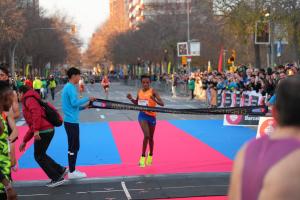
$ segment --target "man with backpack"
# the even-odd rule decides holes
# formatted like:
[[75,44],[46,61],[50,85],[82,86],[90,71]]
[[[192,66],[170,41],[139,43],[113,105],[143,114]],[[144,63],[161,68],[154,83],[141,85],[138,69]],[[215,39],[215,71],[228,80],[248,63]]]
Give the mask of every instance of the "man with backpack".
[[[34,157],[36,161],[51,180],[46,186],[49,187],[55,187],[60,185],[64,183],[64,177],[67,175],[68,169],[58,164],[50,157],[46,153],[49,146],[54,135],[54,129],[53,118],[56,118],[60,116],[55,116],[55,108],[52,105],[48,104],[45,106],[46,103],[42,102],[39,94],[30,88],[26,86],[21,86],[19,90],[21,97],[23,114],[29,129],[24,138],[19,148],[20,152],[25,150],[26,143],[34,137]],[[54,115],[48,116],[51,111]],[[60,124],[62,124],[62,120],[60,120]],[[53,119],[49,119],[50,116]]]

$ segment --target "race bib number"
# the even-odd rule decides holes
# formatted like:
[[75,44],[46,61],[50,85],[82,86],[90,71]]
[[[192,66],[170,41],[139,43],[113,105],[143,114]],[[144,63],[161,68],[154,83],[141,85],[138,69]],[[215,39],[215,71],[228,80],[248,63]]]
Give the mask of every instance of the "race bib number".
[[148,101],[146,100],[138,100],[138,105],[143,106],[148,106]]

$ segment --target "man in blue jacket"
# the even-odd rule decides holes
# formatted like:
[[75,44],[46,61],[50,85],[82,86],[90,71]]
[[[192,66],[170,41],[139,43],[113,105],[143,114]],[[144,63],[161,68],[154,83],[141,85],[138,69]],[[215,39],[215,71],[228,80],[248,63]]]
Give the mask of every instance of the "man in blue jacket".
[[79,150],[79,114],[80,110],[85,110],[89,106],[83,106],[90,101],[94,101],[96,99],[93,97],[78,98],[78,94],[76,85],[79,83],[81,73],[79,69],[72,67],[67,71],[67,75],[69,80],[69,82],[64,86],[62,94],[62,108],[64,115],[64,126],[67,134],[68,140],[68,153],[69,169],[68,178],[71,179],[85,178],[86,174],[75,169],[77,157],[77,154]]

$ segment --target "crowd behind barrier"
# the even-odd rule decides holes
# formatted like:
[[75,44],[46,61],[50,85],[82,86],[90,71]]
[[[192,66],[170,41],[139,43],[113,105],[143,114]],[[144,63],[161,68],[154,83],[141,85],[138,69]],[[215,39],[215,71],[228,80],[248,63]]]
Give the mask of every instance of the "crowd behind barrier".
[[166,79],[171,82],[172,93],[175,85],[177,88],[181,85],[186,85],[182,88],[190,95],[191,99],[195,98],[206,103],[208,107],[228,107],[249,106],[264,105],[276,92],[277,85],[280,81],[288,76],[292,76],[299,72],[299,67],[294,64],[288,64],[286,65],[281,65],[273,68],[261,69],[245,66],[239,66],[234,70],[221,72],[215,71],[210,72],[206,71],[201,72],[197,71],[193,72],[188,76],[185,74],[177,74],[175,73],[169,76],[166,76]]

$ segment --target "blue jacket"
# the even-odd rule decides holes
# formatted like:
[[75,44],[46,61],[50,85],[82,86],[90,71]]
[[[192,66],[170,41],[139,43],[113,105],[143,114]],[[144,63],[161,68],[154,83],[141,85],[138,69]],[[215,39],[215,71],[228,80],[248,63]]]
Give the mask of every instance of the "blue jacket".
[[89,98],[87,97],[80,99],[78,97],[77,89],[75,85],[69,82],[64,86],[62,93],[62,110],[64,114],[64,120],[65,122],[74,123],[79,123],[79,111],[83,109],[85,108],[82,105],[87,103],[89,100]]

